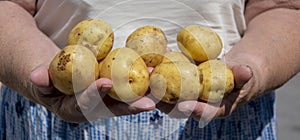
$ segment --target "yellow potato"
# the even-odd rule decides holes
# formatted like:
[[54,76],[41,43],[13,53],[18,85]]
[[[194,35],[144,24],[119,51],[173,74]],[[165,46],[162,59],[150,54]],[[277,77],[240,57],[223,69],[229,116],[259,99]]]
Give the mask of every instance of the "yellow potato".
[[128,41],[138,36],[141,36],[149,34],[155,34],[161,36],[161,37],[166,39],[164,32],[163,33],[162,29],[159,28],[154,26],[145,26],[141,27],[132,32],[128,37],[127,40]]
[[162,63],[171,62],[182,61],[186,62],[190,62],[190,61],[183,53],[179,52],[167,52],[164,56],[163,61],[162,59]]
[[198,70],[196,65],[193,64],[189,62],[179,61],[175,62],[170,62],[162,63],[156,66],[152,72],[150,78],[150,84],[151,94],[158,99],[167,103],[173,104],[177,102],[177,101],[186,100],[197,100],[199,97],[199,95],[202,91],[203,87],[201,83],[201,75]]
[[93,19],[84,20],[78,23],[71,31],[68,36],[67,41],[67,45],[74,45],[79,44],[91,49],[97,58],[98,61],[102,60],[111,51],[114,40],[114,34],[112,29],[109,24],[102,20],[95,18]]
[[162,61],[164,53],[166,52],[167,44],[167,40],[163,32],[160,28],[152,26],[146,26],[139,28],[130,34],[126,41],[126,47],[130,48],[136,51],[140,55],[141,55],[145,62],[147,66],[149,66],[153,67],[157,65]]
[[199,99],[210,102],[217,103],[215,102],[220,102],[223,98],[223,97],[227,95],[233,90],[234,86],[234,79],[233,74],[230,68],[223,62],[219,60],[210,60],[199,64],[198,68],[199,70],[203,75],[203,86],[204,86],[202,94],[199,97]]
[[198,62],[202,62],[213,59],[217,58],[217,57],[221,52],[223,47],[222,42],[222,41],[216,32],[215,32],[211,29],[203,26],[197,25],[189,25],[178,32],[177,37],[177,43],[179,47],[183,53],[191,58],[195,61]]
[[100,74],[100,78],[110,78],[113,82],[113,87],[109,94],[112,98],[121,101],[126,102],[130,102],[136,100],[144,95],[147,91],[149,87],[149,74],[148,69],[145,63],[141,57],[133,50],[129,48],[118,48],[109,53],[108,55],[103,61],[101,65]]
[[92,52],[87,48],[82,46],[76,45],[69,45],[62,49],[54,58],[50,64],[49,69],[49,75],[52,82],[55,88],[56,88],[63,93],[69,95],[71,95],[75,93],[80,92],[87,88],[92,82],[96,80],[99,76],[98,62]]

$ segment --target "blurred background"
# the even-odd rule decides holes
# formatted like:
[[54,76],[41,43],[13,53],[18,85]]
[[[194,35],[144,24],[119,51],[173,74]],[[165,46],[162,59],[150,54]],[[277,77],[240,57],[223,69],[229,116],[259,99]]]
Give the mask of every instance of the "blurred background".
[[278,139],[281,140],[299,140],[300,138],[300,74],[298,74],[292,79],[287,83],[276,91],[277,92],[276,96],[277,100],[276,106],[277,105],[278,128]]

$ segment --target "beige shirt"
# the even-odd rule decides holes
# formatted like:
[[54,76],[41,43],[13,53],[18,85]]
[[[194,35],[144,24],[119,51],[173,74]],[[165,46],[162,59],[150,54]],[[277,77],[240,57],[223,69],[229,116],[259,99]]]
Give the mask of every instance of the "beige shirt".
[[64,47],[68,33],[79,21],[90,18],[99,18],[104,20],[112,26],[115,36],[114,48],[124,47],[127,36],[134,30],[141,26],[148,25],[152,25],[160,27],[166,34],[168,41],[168,47],[178,51],[176,40],[177,32],[183,27],[192,24],[200,24],[211,28],[217,32],[220,35],[224,45],[224,49],[220,57],[229,50],[240,38],[246,28],[244,15],[244,8],[245,0],[124,0],[44,0],[38,0],[38,11],[35,17],[37,23],[40,29],[52,39],[60,48]]

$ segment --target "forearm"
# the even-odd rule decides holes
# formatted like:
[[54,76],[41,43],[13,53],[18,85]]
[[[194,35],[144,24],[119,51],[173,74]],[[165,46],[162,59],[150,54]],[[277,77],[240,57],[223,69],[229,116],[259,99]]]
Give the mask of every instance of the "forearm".
[[261,93],[270,90],[275,89],[283,84],[288,80],[294,75],[300,71],[300,54],[299,56],[300,48],[300,30],[297,29],[300,27],[300,10],[284,9],[272,9],[258,15],[254,17],[249,21],[247,29],[241,41],[236,44],[233,48],[226,56],[230,58],[246,58],[248,59],[236,60],[237,61],[244,61],[242,63],[249,65],[253,71],[253,77],[250,82],[253,82],[251,89],[255,89],[257,91],[250,91],[252,92]]
[[30,95],[32,85],[30,81],[30,72],[37,67],[43,65],[47,66],[50,62],[54,56],[59,50],[53,42],[38,29],[32,16],[26,11],[24,9],[13,3],[5,1],[0,1],[0,10],[1,8],[0,17],[0,66],[0,81],[4,84],[10,87],[20,93],[32,99]]
[[3,1],[9,1],[17,4],[21,6],[22,7],[32,15],[34,15],[36,11],[36,6],[37,0],[0,0],[0,2]]

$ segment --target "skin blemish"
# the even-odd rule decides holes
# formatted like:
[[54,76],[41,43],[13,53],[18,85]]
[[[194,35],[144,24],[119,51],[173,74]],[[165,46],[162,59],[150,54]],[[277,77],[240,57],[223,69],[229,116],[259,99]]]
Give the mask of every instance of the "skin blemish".
[[66,65],[72,60],[70,58],[71,54],[65,55],[65,53],[63,50],[62,52],[59,56],[59,61],[57,67],[58,71],[62,71],[66,70]]
[[59,54],[59,58],[61,58],[61,56],[65,54],[65,51],[64,50],[60,52],[62,53]]
[[74,32],[79,34],[76,35],[80,36],[81,35],[80,30],[80,28],[76,28]]

